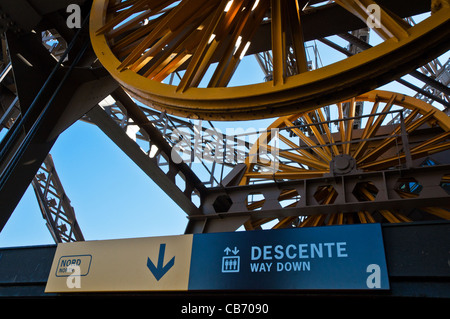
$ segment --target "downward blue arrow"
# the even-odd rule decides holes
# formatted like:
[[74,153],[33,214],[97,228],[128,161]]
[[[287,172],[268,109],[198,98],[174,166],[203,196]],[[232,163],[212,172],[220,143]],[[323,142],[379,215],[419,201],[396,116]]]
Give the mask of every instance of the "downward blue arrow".
[[154,264],[148,257],[147,266],[152,273],[158,282],[173,266],[174,264],[175,257],[173,257],[164,267],[163,264],[166,244],[160,244],[159,254],[156,268]]

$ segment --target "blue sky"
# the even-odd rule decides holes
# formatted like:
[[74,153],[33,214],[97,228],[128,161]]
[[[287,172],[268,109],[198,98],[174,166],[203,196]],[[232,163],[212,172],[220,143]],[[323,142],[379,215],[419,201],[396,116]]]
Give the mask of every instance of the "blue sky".
[[[95,126],[79,121],[61,135],[51,152],[58,173],[66,192],[70,198],[85,238],[90,240],[180,234],[184,232],[186,221],[185,214],[124,154],[118,148],[114,143]],[[45,244],[53,243],[39,209],[32,187],[30,186],[0,235],[0,246],[15,246]]]
[[[79,121],[61,134],[51,151],[58,175],[73,206],[84,236],[86,240],[96,240],[183,234],[187,223],[186,214],[105,135],[94,125]],[[0,234],[0,247],[54,244],[53,240],[45,225],[33,190],[30,186]],[[243,66],[235,76],[231,85],[239,85],[263,80],[263,75],[256,63],[255,57],[245,57]],[[267,127],[273,120],[247,122],[231,122],[213,123],[224,132],[226,127],[251,127],[258,129]],[[318,44],[323,64],[331,63],[335,59],[341,59],[342,55],[322,44]],[[415,93],[399,84],[392,83],[382,88],[414,95]],[[371,32],[371,44],[376,44],[377,38]],[[449,57],[448,53],[440,59],[444,64]],[[422,83],[406,77],[410,81],[421,87]]]

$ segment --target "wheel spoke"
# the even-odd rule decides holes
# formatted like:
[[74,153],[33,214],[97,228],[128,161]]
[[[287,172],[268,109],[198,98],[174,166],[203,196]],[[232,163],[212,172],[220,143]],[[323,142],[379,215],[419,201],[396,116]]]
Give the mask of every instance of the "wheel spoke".
[[376,222],[374,218],[372,216],[368,211],[360,211],[357,213],[359,218],[362,224],[363,223],[374,223]]
[[[399,124],[393,131],[391,134],[394,137],[388,137],[379,145],[369,152],[361,159],[361,163],[371,161],[377,158],[382,154],[388,151],[391,147],[399,138],[397,135],[401,133],[401,125]],[[416,129],[429,120],[433,116],[434,112],[433,110],[428,112],[428,113],[418,119],[416,118],[419,111],[416,109],[406,118],[404,122],[406,126],[406,133],[408,134]],[[417,119],[414,121],[412,120]]]
[[286,37],[284,25],[283,20],[283,11],[285,8],[285,0],[271,0],[272,8],[271,34],[272,38],[273,69],[273,86],[281,85],[284,83],[284,79],[286,55]]
[[[353,125],[354,119],[349,119],[347,122],[346,132],[345,130],[346,138],[344,139],[348,142],[350,142],[352,138]],[[349,104],[349,108],[348,117],[351,118],[355,117],[355,116],[356,101],[354,97],[350,102]],[[345,154],[350,154],[350,151],[351,143],[345,143],[347,144],[343,144],[344,151],[342,152]]]
[[121,12],[116,16],[103,25],[102,27],[97,30],[96,31],[96,35],[100,35],[112,29],[134,14],[145,8],[148,4],[148,0],[139,0],[132,6],[127,9],[126,9]]
[[[395,166],[405,162],[406,161],[405,154],[401,153],[403,154],[396,155],[389,158],[371,162],[366,164],[361,165],[358,167],[369,170],[382,169],[387,168],[391,166]],[[428,141],[411,149],[411,156],[413,159],[429,154],[429,155],[440,152],[450,149],[450,142],[441,143],[437,145],[428,145],[426,148],[421,145],[429,142]]]
[[[366,134],[365,139],[368,139],[373,137],[376,133],[387,115],[386,112],[389,112],[391,108],[392,107],[396,97],[395,93],[389,100],[386,104],[381,113],[383,114],[378,115],[374,123],[370,127]],[[367,155],[357,159],[357,164],[361,164],[362,163],[366,160],[368,156]],[[368,141],[362,141],[361,143],[363,148],[367,142]]]
[[[345,127],[344,122],[343,106],[342,103],[338,103],[337,105],[338,109],[338,113],[340,138],[341,143],[345,143],[346,141],[346,131]],[[342,152],[345,153],[345,144],[342,144]]]
[[323,148],[322,146],[323,151],[331,158],[331,152],[328,146],[326,146],[325,147],[326,143],[323,139],[321,134],[316,126],[315,121],[313,121],[309,115],[305,113],[303,116],[307,124],[310,124],[309,128],[313,131],[313,133],[319,144],[324,146]]
[[[379,101],[375,101],[374,103],[366,124],[361,137],[362,140],[368,138],[368,133],[373,123],[374,119],[374,114],[376,113],[379,103]],[[367,145],[366,141],[361,141],[358,145],[355,151],[352,155],[357,160],[360,156],[365,150],[367,146]]]
[[426,207],[421,209],[427,212],[434,215],[447,220],[450,220],[450,213],[448,210],[438,207]]
[[291,130],[306,144],[310,147],[311,147],[312,151],[317,154],[320,158],[326,162],[328,162],[331,160],[331,156],[329,155],[319,146],[310,138],[308,137],[302,132],[297,128],[293,127],[293,124],[291,123],[286,119],[283,121],[285,121],[286,127],[292,127]]
[[237,28],[234,33],[230,42],[227,50],[216,69],[208,86],[209,87],[226,87],[231,79],[236,69],[249,47],[252,39],[260,24],[265,14],[268,2],[265,2],[258,6],[257,10],[252,11],[250,6],[243,7],[238,15],[240,28]]
[[[292,150],[300,154],[302,157],[311,162],[318,163],[322,169],[328,167],[326,163],[323,162],[312,154],[310,153],[306,150],[301,148],[296,144],[290,140],[286,137],[280,134],[279,137],[281,141],[285,143],[290,147],[293,149],[289,152],[283,152],[284,155],[284,153],[288,153],[292,154]],[[293,159],[293,158],[290,159],[297,160],[299,160],[297,158]]]
[[217,39],[215,39],[216,33],[216,28],[220,21],[220,18],[223,14],[224,9],[228,2],[227,0],[222,0],[212,16],[212,18],[207,25],[202,38],[190,62],[186,71],[177,88],[180,91],[185,91],[191,84],[193,82],[197,85],[209,65],[210,60],[218,45]]
[[320,123],[321,121],[321,126],[326,135],[328,139],[329,143],[331,143],[332,151],[334,152],[334,156],[339,155],[340,153],[333,137],[332,137],[330,129],[327,123],[325,123],[325,118],[322,111],[322,108],[320,108],[316,110],[319,120]]
[[307,60],[304,43],[304,39],[301,21],[300,7],[299,0],[293,1],[287,1],[287,13],[289,18],[288,20],[290,23],[290,28],[292,35],[293,50],[296,60],[297,75],[298,74],[308,71]]

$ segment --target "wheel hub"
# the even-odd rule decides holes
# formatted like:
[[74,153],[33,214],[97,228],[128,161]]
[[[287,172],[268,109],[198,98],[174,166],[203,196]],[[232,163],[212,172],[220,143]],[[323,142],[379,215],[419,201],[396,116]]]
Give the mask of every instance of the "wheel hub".
[[333,175],[343,175],[347,174],[352,173],[356,170],[356,161],[352,156],[345,154],[341,154],[343,155],[338,155],[333,158],[330,163],[330,173]]

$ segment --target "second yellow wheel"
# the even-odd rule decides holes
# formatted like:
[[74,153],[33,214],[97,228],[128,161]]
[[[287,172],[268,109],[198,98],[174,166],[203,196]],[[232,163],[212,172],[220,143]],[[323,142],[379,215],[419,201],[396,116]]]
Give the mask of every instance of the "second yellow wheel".
[[[240,181],[239,185],[311,179],[318,177],[330,177],[368,172],[400,169],[408,159],[422,165],[434,165],[429,157],[450,149],[450,118],[443,112],[423,101],[398,93],[375,90],[341,102],[309,112],[305,112],[278,118],[267,129],[253,146],[246,160],[246,169]],[[332,214],[324,214],[287,217],[277,221],[273,227],[278,228],[293,226],[317,226],[339,224],[375,222],[374,213],[366,211],[356,211],[352,213],[344,213],[337,211]],[[418,196],[422,186],[411,177],[399,180],[393,191],[397,192],[401,198],[413,198]],[[356,184],[352,193],[358,201],[373,201],[377,195],[378,190],[373,183],[365,181]],[[338,194],[332,184],[322,186],[312,191],[316,202],[320,205],[333,204]],[[398,211],[386,207],[377,211],[378,221],[394,223],[412,221],[411,218]],[[296,207],[301,199],[295,188],[282,191],[279,200],[284,203],[283,207]],[[421,210],[438,218],[450,219],[450,213],[446,207],[425,207]],[[264,205],[265,200],[256,195],[249,197],[247,207],[249,211],[256,211]],[[247,229],[253,229],[278,219],[274,218],[254,219],[246,224]],[[444,175],[440,186],[448,187],[448,175]],[[358,109],[364,107],[368,111],[357,117]]]

